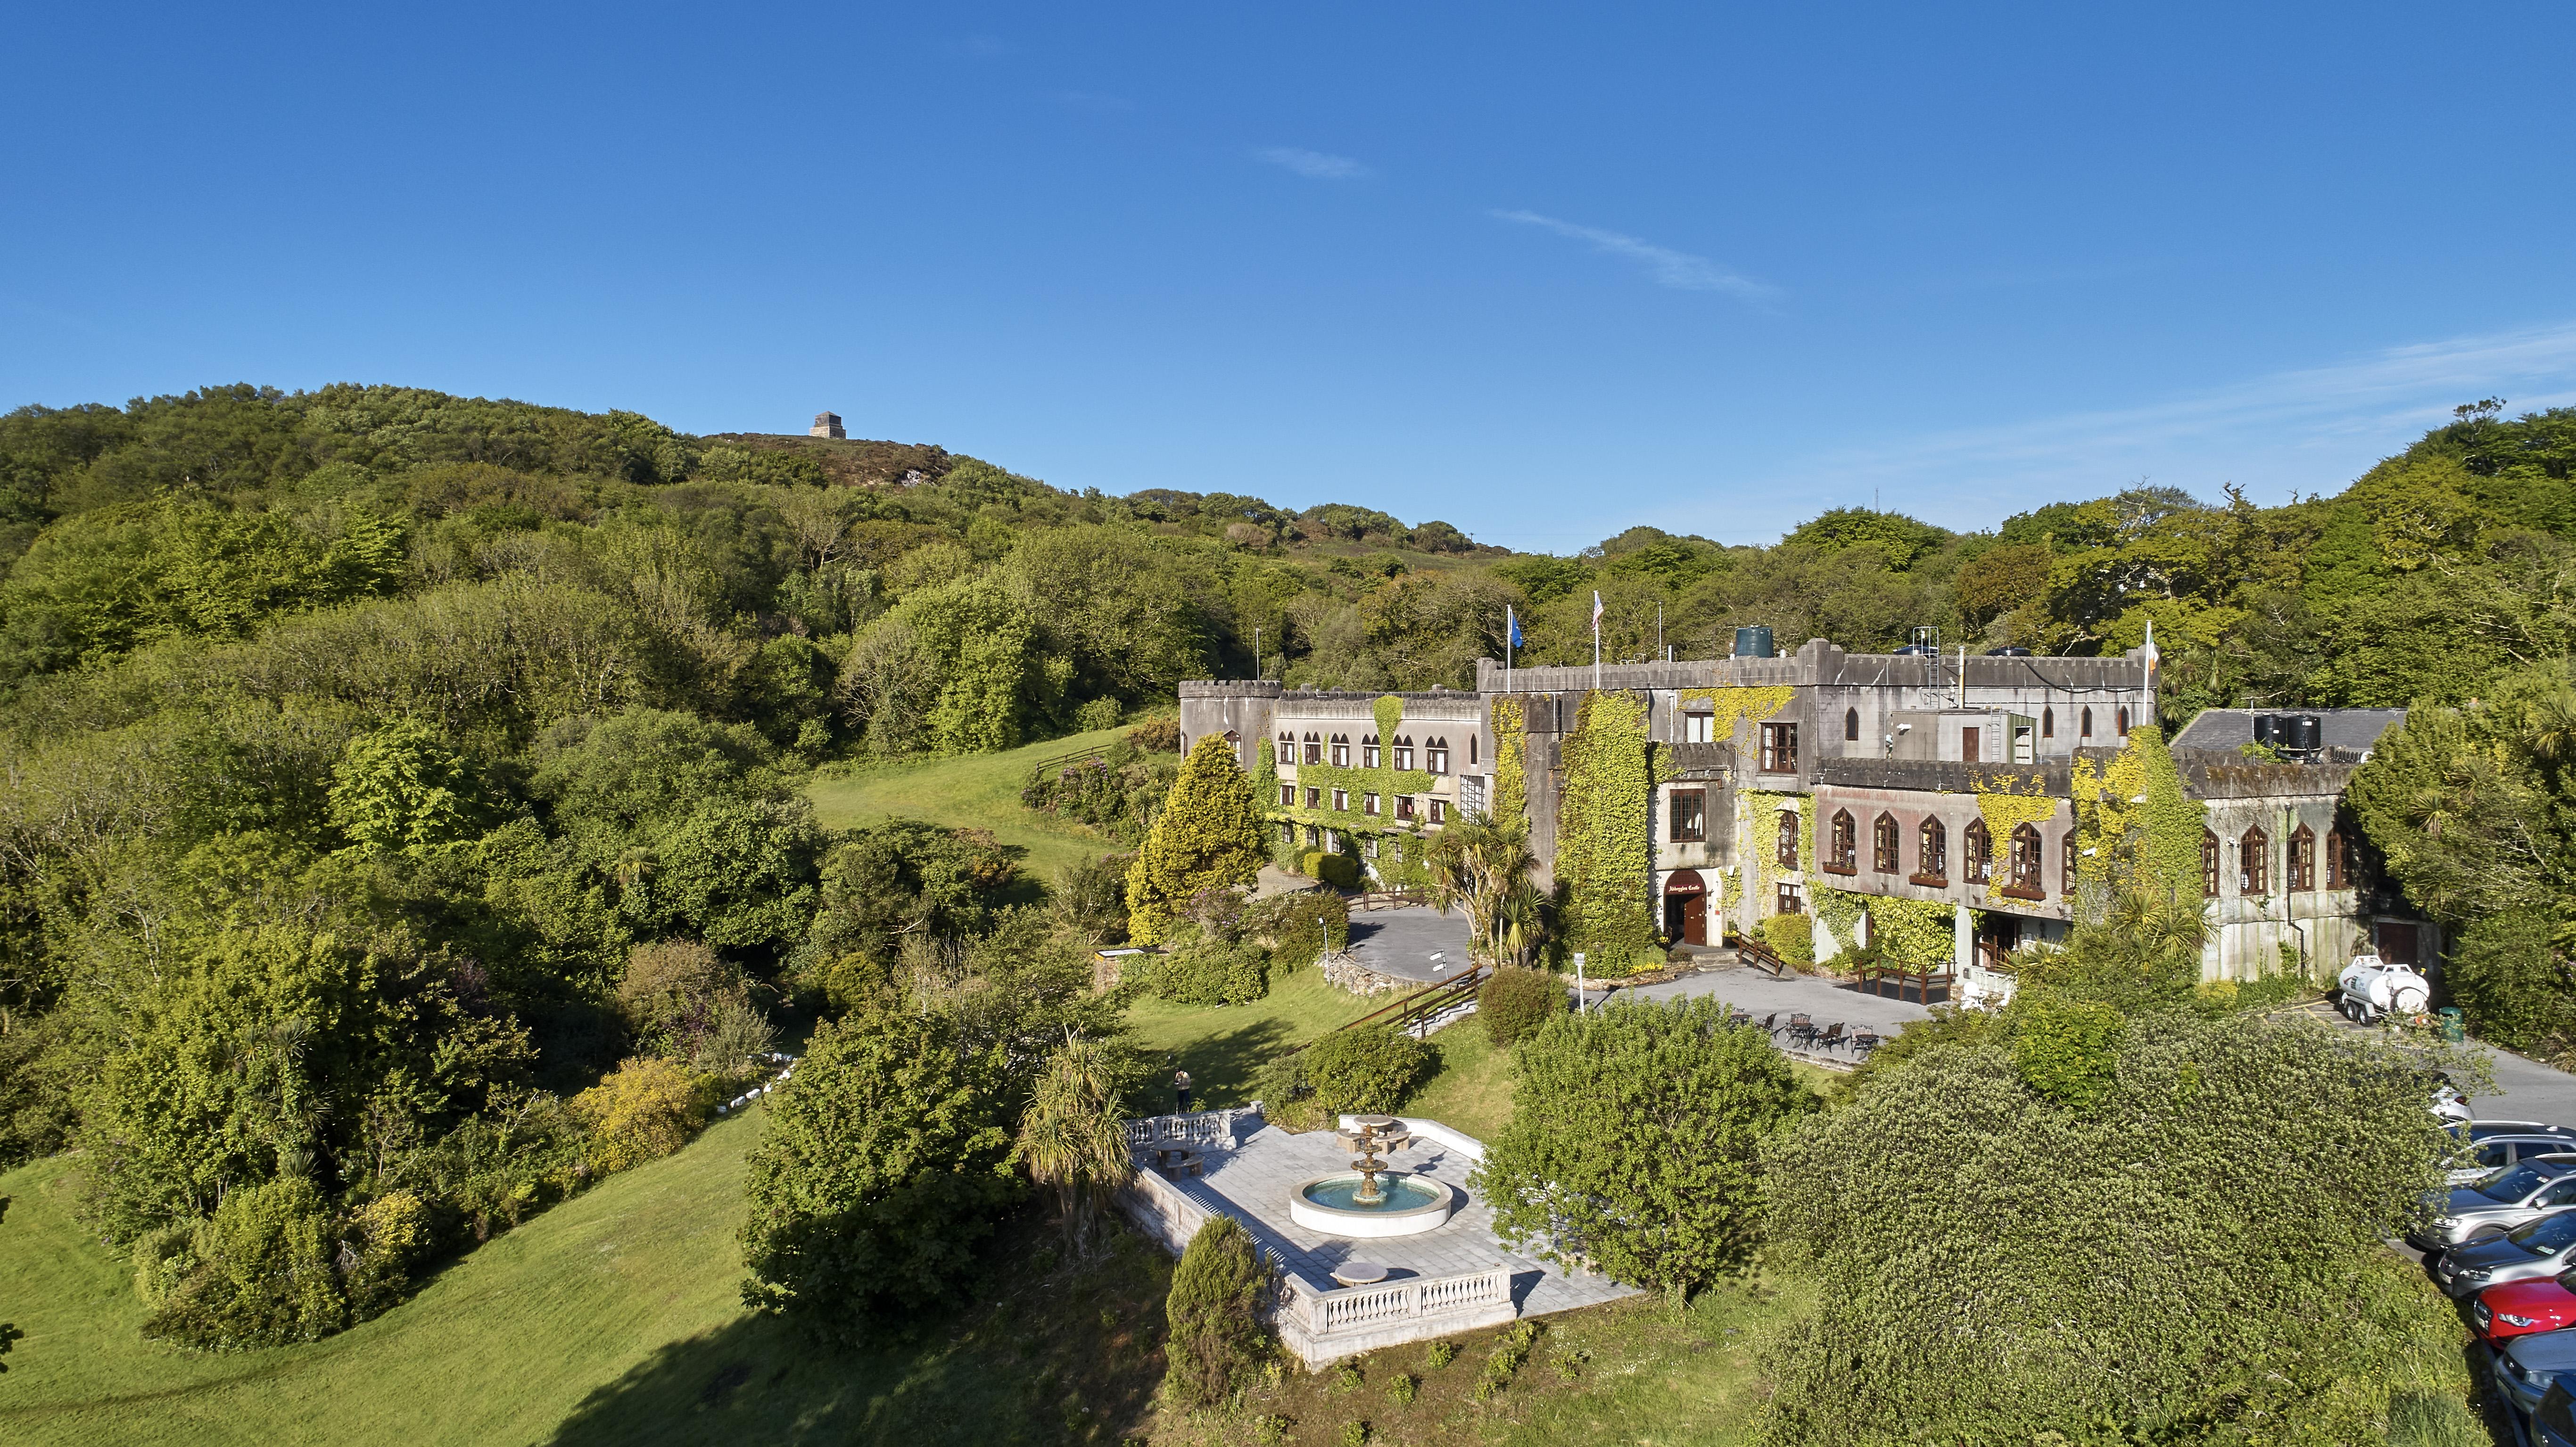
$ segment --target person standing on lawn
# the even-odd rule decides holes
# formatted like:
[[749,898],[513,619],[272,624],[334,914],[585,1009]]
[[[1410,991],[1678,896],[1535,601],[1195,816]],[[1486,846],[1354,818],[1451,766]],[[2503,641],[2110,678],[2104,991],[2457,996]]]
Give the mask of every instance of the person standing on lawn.
[[1174,1084],[1179,1114],[1189,1114],[1192,1089],[1192,1082],[1187,1070],[1176,1070]]

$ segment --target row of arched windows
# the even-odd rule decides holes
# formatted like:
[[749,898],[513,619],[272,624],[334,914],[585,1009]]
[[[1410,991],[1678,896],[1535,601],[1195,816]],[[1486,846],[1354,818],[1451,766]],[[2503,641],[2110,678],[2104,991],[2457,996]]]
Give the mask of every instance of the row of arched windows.
[[[2044,837],[2035,825],[2024,822],[2010,831],[2001,860],[2003,888],[2010,893],[2036,898],[2044,897]],[[1950,882],[1947,826],[1939,817],[1925,817],[1917,827],[1916,865],[1909,879],[1916,884],[1944,887]],[[1847,810],[1839,810],[1831,817],[1819,849],[1821,869],[1853,875],[1859,871],[1856,818]],[[1998,860],[1989,829],[1982,819],[1972,820],[1963,832],[1960,882],[1995,885]],[[1871,862],[1874,873],[1904,873],[1901,857],[1902,829],[1893,814],[1881,813],[1873,823]],[[1783,867],[1796,867],[1798,823],[1795,815],[1783,811],[1778,858]],[[2072,891],[2075,838],[2071,831],[2062,838],[2062,891]]]
[[[1856,707],[1846,709],[1843,737],[1848,743],[1861,739],[1860,715]],[[2079,711],[2079,738],[2089,739],[2093,736],[2095,723],[2092,707],[2086,706]],[[2053,706],[2043,708],[2039,728],[2041,739],[2052,739],[2055,735],[2055,718]],[[2115,711],[2116,736],[2125,738],[2129,732],[2130,720],[2129,709],[2123,705]]]
[[[1328,756],[1333,767],[1351,767],[1351,736],[1337,732],[1327,737],[1315,732],[1304,732],[1302,739],[1287,730],[1277,735],[1277,762],[1293,766],[1302,760],[1306,764],[1324,764]],[[1420,745],[1422,771],[1434,774],[1448,774],[1452,749],[1446,737],[1428,737]],[[1393,769],[1410,771],[1415,767],[1416,742],[1412,736],[1396,735],[1391,747]],[[1363,767],[1372,769],[1387,766],[1377,734],[1363,734],[1360,741]],[[1469,735],[1468,763],[1472,766],[1477,763],[1479,738]]]
[[[2272,891],[2270,838],[2259,824],[2247,829],[2237,842],[2236,892],[2245,895],[2269,895]],[[2285,853],[2286,888],[2290,892],[2308,892],[2317,889],[2317,839],[2312,829],[2303,823],[2290,835]],[[2325,838],[2325,889],[2336,890],[2354,887],[2354,858],[2341,831],[2330,829]],[[2201,851],[2204,896],[2215,898],[2221,893],[2222,842],[2214,832],[2204,829]]]

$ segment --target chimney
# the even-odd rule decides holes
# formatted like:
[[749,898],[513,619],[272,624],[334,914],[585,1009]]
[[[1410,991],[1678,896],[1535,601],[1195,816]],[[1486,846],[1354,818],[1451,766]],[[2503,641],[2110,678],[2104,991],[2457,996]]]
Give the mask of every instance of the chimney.
[[808,435],[836,439],[846,439],[846,434],[840,417],[836,414],[828,412],[817,413]]

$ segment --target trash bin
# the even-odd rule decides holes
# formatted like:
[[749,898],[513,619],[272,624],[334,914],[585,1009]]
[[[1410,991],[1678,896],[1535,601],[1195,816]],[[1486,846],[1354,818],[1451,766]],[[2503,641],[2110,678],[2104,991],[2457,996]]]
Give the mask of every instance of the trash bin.
[[2464,1020],[2461,1011],[2455,1007],[2444,1007],[2437,1011],[2438,1023],[2437,1028],[2441,1039],[2448,1042],[2460,1042],[2464,1040]]

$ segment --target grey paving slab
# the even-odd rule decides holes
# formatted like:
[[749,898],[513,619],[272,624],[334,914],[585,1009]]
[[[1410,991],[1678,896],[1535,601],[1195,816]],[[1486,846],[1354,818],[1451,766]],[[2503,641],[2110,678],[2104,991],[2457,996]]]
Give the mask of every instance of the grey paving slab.
[[1631,994],[1652,1000],[1712,994],[1727,1004],[1750,1011],[1758,1020],[1777,1012],[1784,1027],[1790,1013],[1808,1013],[1820,1028],[1841,1021],[1848,1032],[1862,1024],[1892,1037],[1906,1021],[1928,1019],[1931,1011],[1917,1004],[1860,992],[1824,976],[1794,976],[1777,980],[1749,968],[1696,973],[1667,983],[1618,992],[1612,998]]
[[1454,910],[1445,915],[1426,907],[1403,906],[1354,914],[1351,919],[1349,952],[1364,965],[1378,973],[1428,984],[1446,981],[1468,967],[1469,926],[1464,910]]
[[1506,1266],[1512,1269],[1515,1304],[1522,1315],[1543,1314],[1615,1300],[1636,1292],[1600,1276],[1568,1275],[1559,1268],[1505,1248],[1493,1233],[1491,1209],[1467,1184],[1474,1163],[1462,1153],[1424,1141],[1393,1154],[1394,1168],[1446,1184],[1464,1196],[1464,1205],[1440,1228],[1411,1237],[1356,1239],[1317,1235],[1289,1220],[1287,1202],[1295,1188],[1314,1177],[1348,1171],[1350,1158],[1329,1130],[1295,1134],[1266,1123],[1227,1146],[1204,1150],[1203,1175],[1170,1180],[1171,1185],[1201,1207],[1234,1215],[1293,1274],[1317,1291],[1335,1291],[1332,1269],[1355,1259],[1387,1266],[1390,1280],[1458,1275]]

